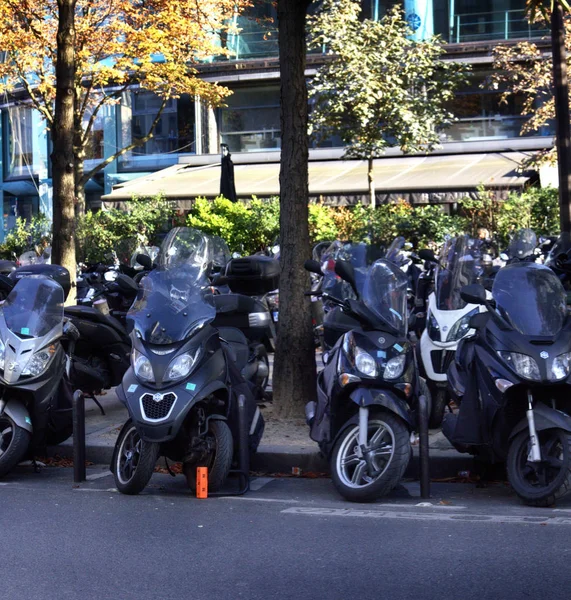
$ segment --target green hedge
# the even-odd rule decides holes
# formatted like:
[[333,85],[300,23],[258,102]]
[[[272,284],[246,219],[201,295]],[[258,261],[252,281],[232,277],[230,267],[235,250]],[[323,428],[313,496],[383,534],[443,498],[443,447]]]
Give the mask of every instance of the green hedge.
[[[465,233],[476,235],[479,228],[485,228],[496,238],[501,247],[505,247],[512,232],[523,227],[532,227],[539,236],[557,234],[559,227],[558,190],[531,188],[521,194],[513,193],[504,201],[496,200],[491,192],[481,189],[477,199],[465,198],[458,202],[455,214],[447,216],[438,205],[411,205],[405,201],[383,204],[374,209],[361,205],[350,207],[333,207],[313,203],[309,207],[309,228],[312,243],[337,239],[387,244],[399,234],[414,243],[417,248],[429,245],[438,246],[446,235]],[[114,250],[122,257],[129,257],[140,243],[159,243],[163,234],[173,226],[186,224],[226,240],[231,250],[245,255],[269,248],[279,237],[279,198],[261,199],[253,197],[250,201],[233,203],[221,197],[211,200],[197,198],[191,211],[186,217],[177,214],[173,205],[162,196],[152,198],[134,199],[128,203],[128,212],[116,210],[89,212],[79,221],[77,231],[78,261],[90,262],[105,261],[107,254]],[[0,255],[9,259],[13,252],[18,255],[36,245],[41,246],[50,242],[49,225],[45,217],[37,216],[29,224],[19,218],[15,229],[9,233],[0,248]]]

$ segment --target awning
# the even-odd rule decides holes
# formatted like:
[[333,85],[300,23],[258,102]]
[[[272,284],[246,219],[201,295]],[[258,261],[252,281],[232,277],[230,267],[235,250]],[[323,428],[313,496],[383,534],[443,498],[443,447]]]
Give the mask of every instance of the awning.
[[[530,174],[517,172],[519,165],[530,154],[522,152],[418,156],[404,156],[376,159],[374,163],[375,186],[378,193],[467,191],[476,190],[479,185],[503,189],[523,186],[530,179]],[[116,185],[110,194],[102,197],[107,207],[118,206],[135,196],[148,197],[162,193],[168,198],[179,200],[181,208],[188,208],[192,200],[198,196],[215,197],[219,194],[220,178],[220,164],[199,167],[177,165],[131,181]],[[333,160],[329,161],[314,161],[309,163],[309,186],[310,196],[354,195],[367,194],[367,160]],[[254,195],[263,197],[279,195],[279,163],[235,164],[235,178],[238,197],[248,198]]]

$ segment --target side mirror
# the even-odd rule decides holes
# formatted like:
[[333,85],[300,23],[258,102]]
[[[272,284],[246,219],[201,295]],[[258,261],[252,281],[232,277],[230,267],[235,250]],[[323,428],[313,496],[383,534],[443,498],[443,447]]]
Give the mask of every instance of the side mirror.
[[110,282],[114,281],[117,279],[118,273],[115,271],[108,271],[104,273],[104,277],[105,281]]
[[130,294],[134,294],[138,293],[139,288],[136,282],[131,278],[123,274],[118,274],[116,278],[116,283],[118,284],[119,288],[123,293]]
[[355,272],[354,268],[352,264],[346,261],[341,260],[337,260],[335,264],[335,273],[345,281],[349,283],[357,295],[358,291],[356,285]]
[[323,275],[320,264],[318,261],[311,259],[307,259],[304,264],[304,268],[308,271],[319,275]]
[[80,333],[76,326],[69,320],[65,320],[63,328],[63,334],[70,339],[76,341],[80,338]]
[[437,262],[437,260],[434,254],[433,250],[427,249],[422,249],[418,251],[418,256],[421,260],[426,261],[433,262]]
[[136,262],[141,265],[146,269],[148,270],[152,270],[153,266],[153,262],[151,258],[147,255],[143,254],[137,254],[136,258]]
[[486,295],[486,291],[483,285],[477,284],[472,284],[462,287],[460,292],[461,298],[466,302],[470,304],[485,305],[487,300]]

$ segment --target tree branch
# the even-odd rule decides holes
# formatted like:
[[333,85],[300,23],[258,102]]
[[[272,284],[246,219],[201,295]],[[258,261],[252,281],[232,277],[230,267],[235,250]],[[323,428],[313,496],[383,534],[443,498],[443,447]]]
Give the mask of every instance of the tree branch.
[[[36,89],[32,87],[30,83],[22,72],[21,68],[15,63],[19,78],[27,92],[34,106],[44,117],[50,126],[51,128],[53,125],[53,114],[43,94]],[[35,96],[36,92],[38,93],[43,103]]]

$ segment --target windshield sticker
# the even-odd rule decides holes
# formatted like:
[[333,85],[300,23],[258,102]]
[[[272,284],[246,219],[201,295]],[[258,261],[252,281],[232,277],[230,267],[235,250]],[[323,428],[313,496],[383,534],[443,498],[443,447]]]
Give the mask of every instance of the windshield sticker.
[[128,391],[130,393],[132,393],[136,391],[139,385],[133,384],[129,386]]
[[402,346],[398,344],[394,344],[393,347],[395,349],[399,352],[402,352],[403,348]]
[[386,358],[386,352],[383,350],[378,350],[377,353],[377,358]]
[[195,391],[196,387],[196,384],[192,383],[187,383],[186,385],[186,389],[190,391]]
[[28,328],[21,328],[21,334],[24,335],[30,335],[30,329]]
[[401,315],[396,310],[391,307],[388,309],[402,321],[403,319]]

